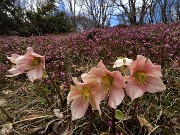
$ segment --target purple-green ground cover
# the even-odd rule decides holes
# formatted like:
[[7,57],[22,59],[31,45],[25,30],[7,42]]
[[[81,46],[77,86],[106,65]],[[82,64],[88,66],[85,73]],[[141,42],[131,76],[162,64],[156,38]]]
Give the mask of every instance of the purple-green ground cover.
[[[148,134],[148,128],[153,127],[150,132],[157,134],[177,134],[180,132],[179,121],[179,108],[180,72],[180,22],[174,23],[128,27],[115,27],[103,29],[95,29],[78,33],[72,33],[65,35],[50,35],[26,37],[22,37],[12,36],[8,37],[4,36],[0,37],[0,96],[8,101],[5,106],[15,120],[15,122],[24,119],[25,115],[29,116],[28,110],[35,111],[32,116],[38,116],[44,114],[53,114],[51,109],[58,107],[65,117],[69,116],[71,114],[68,106],[60,107],[58,99],[54,95],[54,89],[51,79],[47,78],[40,82],[38,87],[30,82],[24,74],[13,78],[8,78],[4,77],[8,74],[7,70],[11,68],[11,64],[7,57],[14,53],[21,54],[25,54],[27,46],[33,47],[34,51],[46,57],[46,69],[53,79],[58,87],[60,87],[64,102],[66,104],[66,98],[72,83],[72,77],[79,77],[82,73],[87,72],[101,60],[102,60],[108,69],[114,70],[112,67],[117,57],[127,57],[133,59],[139,54],[150,58],[153,63],[158,64],[162,66],[163,80],[167,88],[163,93],[149,94],[146,93],[138,102],[138,106],[135,113],[143,118],[144,122],[136,119],[131,130],[129,126],[131,122],[129,116],[132,116],[134,102],[130,102],[130,98],[126,98],[118,107],[117,110],[120,110],[124,115],[124,119],[120,121],[116,120],[116,127],[117,133],[130,134]],[[101,104],[102,110],[102,117],[97,116],[94,120],[94,127],[92,133],[97,134],[101,134],[102,132],[111,133],[111,113],[110,109],[105,108],[106,104],[105,102]],[[87,131],[85,127],[88,127],[89,117],[85,117],[70,124],[70,129],[75,134],[85,134]],[[27,134],[32,127],[32,126],[27,123],[16,123],[13,130]],[[53,103],[53,105],[47,109],[47,103],[41,98],[40,89],[44,89],[47,95]],[[36,121],[31,121],[33,126],[42,125],[38,131],[43,129],[44,125],[54,118],[43,119],[40,124]],[[35,98],[39,99],[34,104],[29,106],[28,102],[32,102]],[[4,94],[8,90],[16,94]],[[68,129],[64,125],[64,130],[60,125],[62,132]],[[57,131],[57,129],[49,129],[49,132]],[[5,121],[0,123],[2,126],[7,121]],[[141,123],[144,123],[144,127],[142,127]],[[65,125],[69,125],[67,121]]]

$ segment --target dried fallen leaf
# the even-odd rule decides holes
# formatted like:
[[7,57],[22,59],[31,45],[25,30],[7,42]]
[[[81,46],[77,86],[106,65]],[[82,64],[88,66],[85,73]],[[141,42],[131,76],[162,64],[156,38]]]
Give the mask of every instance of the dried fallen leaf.
[[3,98],[0,98],[0,106],[5,106],[7,101]]
[[13,131],[13,125],[14,124],[11,123],[3,125],[1,132],[2,135],[7,135]]
[[3,90],[2,93],[3,94],[7,95],[13,93],[13,91],[9,90]]
[[59,111],[61,110],[59,109],[53,109],[53,111],[56,117],[60,118],[60,120],[63,116],[63,113]]
[[5,114],[0,110],[0,119],[1,121],[6,122],[8,118],[7,118]]
[[140,124],[141,128],[144,126],[147,127],[149,133],[153,128],[153,126],[143,117],[145,116],[137,116],[138,119]]
[[23,116],[21,120],[29,119],[41,117],[40,115],[34,114],[29,114],[24,116]]

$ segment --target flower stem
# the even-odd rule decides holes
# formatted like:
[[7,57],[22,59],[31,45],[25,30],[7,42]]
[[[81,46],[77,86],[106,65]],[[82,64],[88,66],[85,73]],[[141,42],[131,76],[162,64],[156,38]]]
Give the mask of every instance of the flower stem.
[[49,107],[52,105],[44,90],[38,85],[40,90],[42,94],[46,100],[48,104]]
[[55,82],[48,71],[46,70],[48,76],[52,82],[53,87],[56,89],[56,93],[58,96],[61,102],[61,106],[64,107],[64,104],[63,99],[61,95],[60,90]]
[[88,135],[91,135],[91,133],[93,130],[93,124],[94,114],[92,110],[92,108],[89,104],[88,111],[88,113],[90,117],[90,121],[89,128]]
[[135,122],[134,123],[135,118],[135,114],[137,109],[138,103],[138,99],[136,99],[134,104],[134,108],[132,114],[131,120],[129,128],[130,130],[134,130],[132,128],[132,126]]
[[13,122],[13,119],[5,109],[1,106],[0,107],[1,112],[3,112],[6,116],[7,117],[9,122]]
[[115,109],[114,108],[110,109],[112,110],[112,131],[113,135],[117,134],[116,133],[115,124]]

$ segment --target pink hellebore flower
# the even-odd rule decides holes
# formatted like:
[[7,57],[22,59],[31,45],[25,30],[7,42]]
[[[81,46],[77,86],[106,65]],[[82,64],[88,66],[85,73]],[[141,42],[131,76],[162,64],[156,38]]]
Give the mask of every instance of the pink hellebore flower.
[[41,79],[43,75],[43,70],[45,67],[45,57],[38,54],[33,51],[32,47],[28,47],[27,50],[28,50],[26,54],[21,56],[20,56],[16,54],[14,54],[10,57],[7,58],[11,61],[11,62],[15,64],[9,71],[9,72],[14,75],[7,75],[10,77],[15,76],[21,74],[25,71],[28,71],[27,74],[28,77],[31,82],[34,82],[34,80],[39,79]]
[[119,71],[124,75],[130,75],[129,65],[130,66],[132,62],[132,59],[124,58],[119,57],[118,60],[116,60],[113,66],[113,68],[119,68]]
[[[94,67],[87,73],[85,73],[81,76],[83,81],[87,83],[93,81],[102,83],[101,84],[101,89],[105,95],[109,92],[110,94],[108,104],[110,107],[116,109],[117,106],[121,103],[125,96],[125,94],[123,88],[125,88],[125,82],[123,77],[119,71],[115,71],[111,72],[106,68],[102,61],[101,60],[97,66],[98,67]],[[104,99],[105,97],[105,96],[101,98]]]
[[152,63],[150,59],[145,58],[144,56],[138,55],[136,60],[130,65],[131,75],[130,77],[127,77],[127,81],[128,81],[126,89],[126,92],[129,97],[131,97],[132,102],[135,98],[137,98],[141,96],[146,92],[153,93],[157,92],[161,92],[166,89],[166,86],[165,86],[160,78],[161,76],[162,78],[161,67],[160,65],[155,65]]
[[92,108],[99,111],[99,114],[101,114],[100,106],[101,98],[102,94],[100,90],[99,92],[100,86],[100,84],[95,82],[88,83],[82,83],[78,81],[76,77],[73,77],[72,79],[76,86],[71,86],[70,92],[69,93],[67,97],[68,104],[71,100],[72,101],[71,106],[72,116],[72,120],[75,120],[83,117],[88,109],[89,103],[91,104]]

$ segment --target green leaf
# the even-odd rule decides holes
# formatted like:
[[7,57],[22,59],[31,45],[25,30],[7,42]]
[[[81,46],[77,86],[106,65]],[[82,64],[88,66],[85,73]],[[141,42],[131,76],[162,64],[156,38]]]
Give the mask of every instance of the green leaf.
[[115,118],[119,120],[120,121],[122,121],[124,118],[125,117],[123,113],[119,110],[115,110]]
[[43,79],[48,78],[48,75],[46,71],[43,71],[43,76],[42,77]]
[[123,57],[117,57],[117,59],[123,59]]

